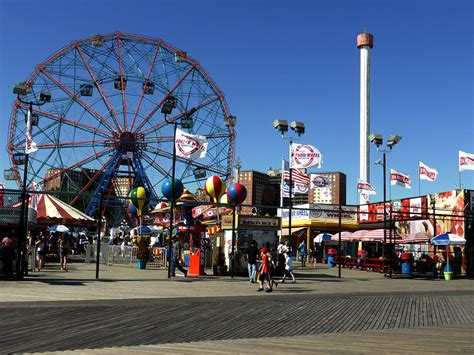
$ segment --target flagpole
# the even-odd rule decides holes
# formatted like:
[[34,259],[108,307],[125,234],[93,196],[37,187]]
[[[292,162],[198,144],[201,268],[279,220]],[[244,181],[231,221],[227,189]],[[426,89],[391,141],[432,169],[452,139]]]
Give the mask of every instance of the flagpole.
[[462,189],[462,182],[461,175],[462,177],[461,172],[462,171],[459,171],[459,189]]
[[421,182],[420,169],[421,161],[419,161],[418,173],[419,189],[419,196],[421,196]]
[[[283,218],[283,203],[284,185],[284,181],[285,163],[284,156],[282,156],[281,169],[281,175],[280,194],[280,205],[281,221]],[[283,236],[283,230],[282,223],[280,223],[280,241],[282,240]]]

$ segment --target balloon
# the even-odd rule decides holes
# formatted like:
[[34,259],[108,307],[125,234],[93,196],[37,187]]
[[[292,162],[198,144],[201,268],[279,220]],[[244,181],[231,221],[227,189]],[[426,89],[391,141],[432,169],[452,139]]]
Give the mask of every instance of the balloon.
[[172,179],[168,178],[163,182],[161,189],[163,195],[167,200],[175,199],[179,198],[183,193],[184,187],[182,183],[179,179],[174,179],[173,188],[173,192],[174,196],[172,196]]
[[241,204],[245,199],[247,196],[247,191],[244,185],[243,185],[239,183],[235,183],[228,187],[226,193],[229,202],[237,204]]
[[137,215],[137,209],[130,203],[128,207],[128,209],[132,217],[136,217]]
[[149,203],[148,198],[149,196],[147,190],[143,187],[140,186],[135,188],[130,192],[129,198],[130,196],[130,202],[137,210],[137,215],[140,217],[142,214],[143,210],[147,207]]
[[220,197],[225,193],[226,187],[225,182],[218,176],[212,176],[207,179],[205,184],[204,189],[207,195],[209,195],[213,200],[215,202],[219,201]]

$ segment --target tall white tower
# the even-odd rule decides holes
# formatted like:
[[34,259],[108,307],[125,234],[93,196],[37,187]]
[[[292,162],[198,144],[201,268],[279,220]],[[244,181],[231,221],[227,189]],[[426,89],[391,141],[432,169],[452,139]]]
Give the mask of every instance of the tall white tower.
[[[360,170],[359,179],[370,182],[370,144],[368,139],[370,128],[370,50],[373,46],[373,35],[368,33],[365,33],[357,35],[357,46],[360,50]],[[368,196],[364,197],[360,195],[360,204],[368,203]]]

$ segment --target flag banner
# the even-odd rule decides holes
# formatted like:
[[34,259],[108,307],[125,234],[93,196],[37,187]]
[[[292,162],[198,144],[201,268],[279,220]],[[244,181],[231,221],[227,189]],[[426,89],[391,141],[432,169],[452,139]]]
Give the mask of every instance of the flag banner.
[[391,169],[391,173],[390,177],[391,185],[398,185],[408,189],[411,189],[411,180],[409,176],[407,174]]
[[205,136],[197,135],[193,135],[185,132],[177,128],[176,133],[176,139],[175,143],[176,147],[176,156],[192,159],[202,158],[206,156],[206,153],[208,144],[207,140]]
[[419,164],[419,172],[420,180],[426,180],[432,182],[434,182],[436,179],[438,173],[436,169],[431,168],[420,161]]
[[459,151],[459,170],[460,172],[466,170],[474,170],[474,154],[467,153],[462,151]]
[[[38,209],[38,203],[40,198],[40,194],[34,193],[30,196],[29,203],[29,207],[37,211]],[[31,188],[31,190],[36,191],[42,191],[42,189],[40,185],[37,182],[33,181]]]
[[[283,184],[281,188],[282,196],[285,197],[289,197],[290,190],[290,186],[287,182],[283,182]],[[292,190],[292,197],[294,197],[295,191],[294,187]]]
[[369,183],[363,180],[358,179],[358,189],[362,195],[362,191],[366,194],[364,195],[369,195],[376,194],[376,191],[374,187]]
[[309,189],[309,185],[308,184],[304,184],[296,183],[294,185],[294,192],[296,193],[305,194],[303,193],[308,193]]
[[307,168],[313,166],[320,168],[322,164],[322,155],[318,149],[311,145],[307,145],[291,143],[290,148],[290,168],[295,168],[302,169]]
[[[306,174],[297,169],[292,169],[292,182],[302,184],[309,185],[310,181],[310,177]],[[290,173],[287,169],[284,172],[284,180],[289,182],[290,178]]]
[[32,119],[30,110],[28,110],[27,116],[26,133],[25,150],[25,154],[35,153],[38,149],[36,144],[33,140],[31,134],[31,126],[32,124],[31,119]]
[[324,188],[329,186],[330,185],[330,181],[328,176],[326,176],[318,174],[310,174],[310,187],[311,189],[320,188]]

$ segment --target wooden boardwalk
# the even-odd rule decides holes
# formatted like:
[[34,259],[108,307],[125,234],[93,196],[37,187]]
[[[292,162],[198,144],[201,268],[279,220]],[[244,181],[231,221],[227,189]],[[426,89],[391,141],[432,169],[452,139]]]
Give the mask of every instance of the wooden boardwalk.
[[[460,350],[473,349],[472,326],[474,322],[474,291],[429,293],[404,295],[368,294],[346,295],[284,295],[274,297],[270,294],[247,297],[234,297],[126,300],[19,303],[10,302],[0,304],[0,353],[67,351],[108,348],[111,353],[117,352],[109,348],[127,347],[129,351],[152,351],[174,352],[179,349],[200,350],[207,352],[260,352],[286,351],[303,352],[312,349],[329,349],[329,344],[335,344],[332,350],[347,351],[389,350],[388,345],[396,339],[401,343],[411,344],[416,352],[416,334],[427,334],[419,343],[420,348],[435,350],[445,330],[451,335],[459,333]],[[435,337],[431,343],[427,341],[431,336]],[[261,338],[272,338],[263,343]],[[350,342],[340,344],[343,338]],[[266,344],[272,344],[272,348],[265,348]],[[455,344],[448,349],[456,349]]]

